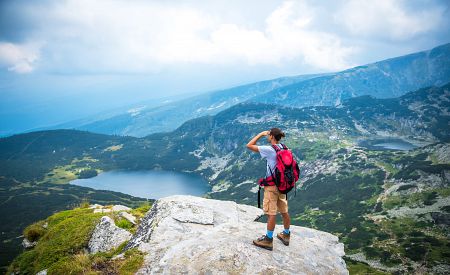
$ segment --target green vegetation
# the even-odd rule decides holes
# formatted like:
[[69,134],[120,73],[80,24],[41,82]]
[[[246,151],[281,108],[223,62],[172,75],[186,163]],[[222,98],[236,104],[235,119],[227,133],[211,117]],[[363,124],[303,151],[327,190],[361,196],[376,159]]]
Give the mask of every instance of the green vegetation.
[[[136,249],[126,251],[123,258],[111,259],[120,253],[126,243],[124,243],[116,249],[105,253],[87,254],[84,250],[96,225],[104,214],[100,213],[93,213],[93,210],[88,208],[74,208],[76,209],[62,211],[54,214],[49,217],[44,221],[40,221],[29,226],[24,230],[24,234],[27,238],[31,238],[38,241],[35,247],[24,252],[15,259],[10,266],[8,272],[18,272],[26,274],[34,274],[44,269],[48,269],[48,274],[103,274],[107,273],[120,274],[134,274],[143,262],[143,254]],[[140,212],[148,206],[144,205],[134,210]],[[126,227],[121,219],[118,226]]]
[[37,241],[40,238],[46,233],[46,228],[45,230],[44,222],[39,222],[31,225],[26,228],[25,229],[23,233],[24,237],[26,238],[31,242]]
[[[68,260],[73,253],[81,252],[84,247],[86,247],[92,232],[92,231],[102,215],[101,213],[94,214],[92,209],[85,209],[81,208],[59,212],[47,218],[48,226],[45,233],[39,238],[41,239],[33,249],[25,252],[12,262],[9,272],[18,271],[25,273],[36,273],[44,269],[51,268],[51,266],[59,261]],[[33,228],[40,225],[35,225],[29,226]],[[25,231],[29,231],[28,227]]]
[[[113,204],[120,204],[132,207],[137,207],[145,203],[147,208],[150,204],[148,200],[137,198],[117,192],[96,190],[73,185],[61,184],[56,185],[52,184],[44,184],[32,185],[1,177],[0,178],[0,198],[2,211],[0,213],[0,231],[5,233],[0,235],[0,265],[7,266],[13,258],[22,251],[21,243],[22,239],[17,237],[21,235],[27,225],[34,223],[51,215],[55,212],[69,209],[80,206],[84,207],[89,204],[87,201],[104,205]],[[27,234],[39,236],[42,231],[40,227],[35,226],[33,230],[29,229],[23,233]]]
[[84,169],[79,172],[78,178],[82,179],[91,178],[97,176],[98,174],[97,170],[93,169]]
[[358,262],[350,259],[346,257],[344,257],[347,267],[348,270],[350,275],[385,275],[390,274],[375,269],[364,263]]

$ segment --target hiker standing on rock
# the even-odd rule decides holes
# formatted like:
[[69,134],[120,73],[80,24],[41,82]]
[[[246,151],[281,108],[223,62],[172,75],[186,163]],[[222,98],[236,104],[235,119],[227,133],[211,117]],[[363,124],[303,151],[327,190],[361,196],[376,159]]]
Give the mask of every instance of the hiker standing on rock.
[[[288,211],[287,194],[282,194],[275,184],[273,175],[277,164],[277,151],[274,146],[278,147],[280,150],[285,149],[287,150],[287,147],[279,142],[285,135],[279,128],[273,128],[269,131],[264,131],[255,136],[247,145],[247,148],[255,152],[259,152],[262,158],[266,158],[267,161],[266,176],[263,180],[258,183],[264,187],[263,210],[267,217],[267,231],[265,235],[253,241],[255,245],[269,250],[273,250],[273,233],[275,228],[277,211],[281,213],[283,220],[284,230],[280,233],[277,234],[277,238],[281,240],[286,246],[289,245],[290,237],[290,218]],[[271,145],[258,146],[256,143],[262,136],[267,136],[267,140]]]

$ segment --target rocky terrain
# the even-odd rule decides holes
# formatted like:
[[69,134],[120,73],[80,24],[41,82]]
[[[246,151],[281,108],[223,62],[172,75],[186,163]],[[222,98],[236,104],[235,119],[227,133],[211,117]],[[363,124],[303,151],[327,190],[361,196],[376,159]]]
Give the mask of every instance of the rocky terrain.
[[[63,274],[69,267],[84,273],[102,274],[113,271],[118,265],[122,268],[134,260],[139,263],[126,271],[138,274],[178,274],[182,273],[193,274],[326,274],[349,274],[343,257],[345,253],[343,244],[339,242],[338,238],[329,233],[309,228],[296,226],[291,227],[292,235],[290,245],[286,246],[279,241],[275,241],[273,251],[267,251],[252,244],[252,240],[265,232],[265,224],[257,221],[263,214],[261,209],[228,201],[214,200],[191,196],[178,195],[157,200],[152,207],[139,221],[139,225],[133,234],[127,230],[118,227],[110,216],[97,217],[92,223],[97,225],[84,234],[88,237],[76,244],[77,248],[62,256],[46,249],[53,248],[47,244],[56,241],[50,233],[55,225],[45,228],[36,241],[36,247],[26,250],[31,256],[25,257],[23,253],[10,267],[10,272],[21,272],[31,271],[29,266],[40,269],[40,274]],[[81,258],[86,257],[85,261],[70,265],[69,261]],[[84,215],[93,215],[92,206],[84,211]],[[47,260],[43,263],[46,253],[54,254],[53,258]],[[76,226],[75,221],[68,219],[68,226]],[[47,224],[54,223],[54,215],[47,220]],[[123,269],[118,269],[119,274],[129,274]],[[101,259],[102,253],[109,253],[108,257]],[[129,250],[139,251],[130,256]],[[102,265],[97,264],[102,259]],[[34,250],[41,251],[33,254]],[[278,231],[283,229],[277,226]]]

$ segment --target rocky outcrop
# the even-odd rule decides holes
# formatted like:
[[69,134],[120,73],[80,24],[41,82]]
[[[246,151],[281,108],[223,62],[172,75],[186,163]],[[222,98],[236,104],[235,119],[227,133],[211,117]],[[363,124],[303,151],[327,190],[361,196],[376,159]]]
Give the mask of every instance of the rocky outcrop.
[[36,241],[32,242],[30,241],[26,238],[24,238],[22,242],[22,246],[26,249],[29,249],[34,247],[34,245],[35,247],[37,243]]
[[[143,265],[137,274],[215,274],[219,273],[246,274],[348,274],[345,263],[342,258],[345,254],[343,244],[332,234],[308,228],[296,226],[291,226],[291,242],[289,246],[284,246],[279,240],[274,240],[274,251],[268,251],[253,245],[251,241],[264,233],[266,225],[256,220],[263,215],[261,209],[246,205],[237,204],[231,201],[222,201],[189,196],[173,196],[160,199],[154,203],[152,208],[141,221],[136,233],[128,243],[125,249],[136,247],[147,254]],[[276,232],[282,231],[282,227],[277,225]]]
[[105,252],[109,250],[117,247],[124,242],[129,240],[133,235],[127,231],[116,226],[114,222],[111,218],[107,216],[103,216],[100,222],[96,226],[90,240],[88,244],[88,249],[90,253]]

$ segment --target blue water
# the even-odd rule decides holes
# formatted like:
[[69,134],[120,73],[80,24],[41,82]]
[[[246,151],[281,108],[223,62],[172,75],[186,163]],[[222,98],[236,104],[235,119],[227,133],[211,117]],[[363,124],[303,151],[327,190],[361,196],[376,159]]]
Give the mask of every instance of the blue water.
[[374,150],[410,150],[418,147],[404,140],[396,138],[385,138],[383,139],[372,139],[362,140],[358,142],[358,145],[364,147]]
[[142,198],[156,199],[177,194],[201,196],[211,190],[207,181],[196,175],[167,171],[110,171],[102,173],[95,177],[87,179],[77,179],[70,182],[72,184],[100,190],[106,190],[119,192]]

